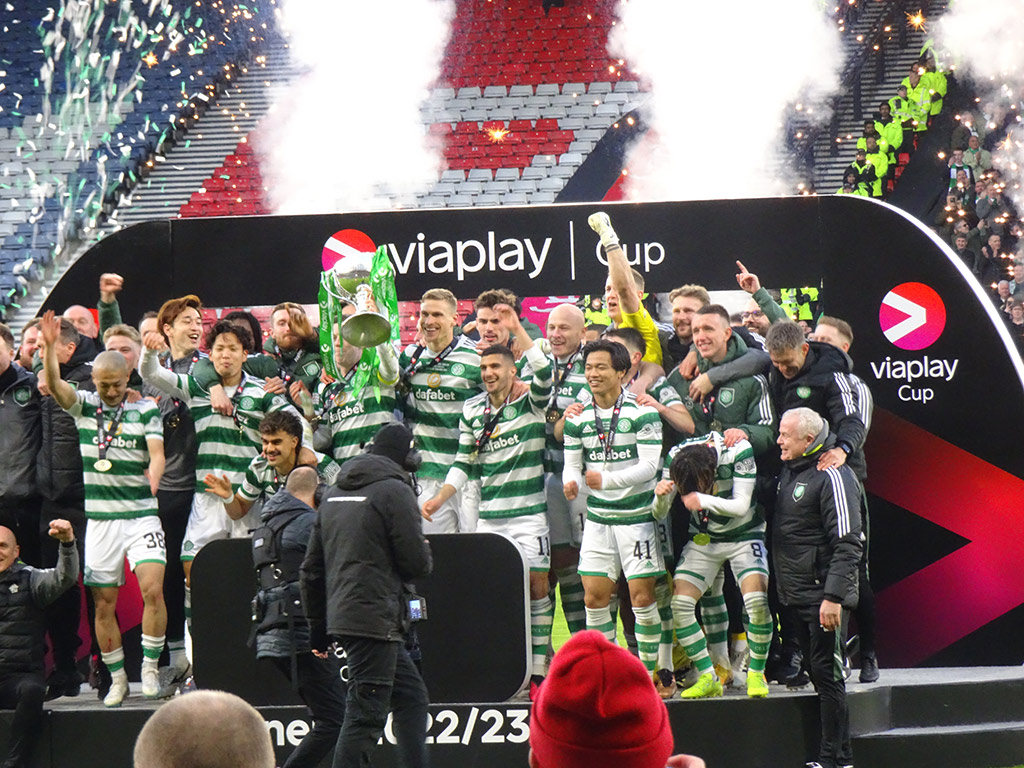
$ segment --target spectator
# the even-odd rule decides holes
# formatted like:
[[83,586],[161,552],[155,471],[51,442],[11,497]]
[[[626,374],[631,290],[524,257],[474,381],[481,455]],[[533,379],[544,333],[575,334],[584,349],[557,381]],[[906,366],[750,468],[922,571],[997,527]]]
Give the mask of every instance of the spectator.
[[0,526],[0,636],[3,640],[0,650],[0,708],[14,709],[7,755],[3,765],[7,768],[24,768],[35,763],[30,759],[42,724],[42,706],[46,689],[44,681],[44,625],[42,609],[71,587],[76,582],[79,566],[72,525],[67,520],[55,519],[49,523],[49,536],[60,542],[58,562],[54,569],[37,569],[20,562],[17,539],[9,528]]
[[1012,268],[1013,279],[1009,282],[1008,287],[1010,296],[1017,301],[1024,301],[1024,263],[1019,262],[1015,262]]
[[857,149],[854,162],[844,171],[844,177],[851,172],[856,175],[856,179],[857,189],[865,196],[871,196],[873,192],[875,182],[877,177],[876,172],[875,165],[867,160],[867,156],[866,149]]
[[[964,150],[957,148],[951,150],[947,164],[949,171],[949,180],[948,185],[951,190],[959,186],[974,185],[974,178],[972,169],[964,161]],[[967,176],[966,180],[961,180],[959,175],[961,171]]]
[[271,738],[263,717],[251,706],[235,695],[219,691],[198,691],[174,699],[161,707],[147,720],[136,740],[133,757],[134,768],[240,768],[274,768],[276,762]]
[[993,168],[991,153],[987,150],[982,148],[980,144],[980,140],[977,135],[971,135],[968,139],[968,149],[964,151],[963,162],[970,167],[976,178],[979,172],[987,171]]
[[977,201],[976,213],[979,218],[985,220],[988,228],[991,232],[1001,236],[1005,234],[1007,229],[1007,223],[1012,215],[1011,208],[1003,196],[1003,185],[997,182],[988,184],[986,197]]
[[548,678],[540,690],[531,710],[529,768],[625,768],[704,768],[704,760],[690,755],[670,756],[673,750],[673,737],[666,707],[657,695],[650,676],[639,661],[595,631],[585,631],[573,636],[555,655]]
[[956,254],[964,263],[971,272],[973,274],[978,277],[976,270],[978,255],[968,248],[968,236],[962,233],[955,235],[954,240],[955,245],[954,250]]
[[986,245],[981,248],[980,257],[979,279],[983,285],[988,286],[998,279],[1002,272],[1003,266],[1003,256],[1001,252],[1001,237],[997,234],[992,234],[988,237]]
[[41,442],[40,406],[41,401],[35,376],[14,361],[14,336],[6,325],[0,324],[0,525],[8,528],[27,545],[22,557],[31,565],[39,565],[39,515],[41,503],[37,489],[36,476],[36,458]]
[[998,307],[1001,312],[1007,315],[1009,314],[1011,304],[1015,301],[1010,294],[1009,280],[1000,280],[997,284],[996,298],[995,300]]
[[970,111],[966,111],[961,114],[958,122],[953,129],[951,136],[951,147],[966,150],[970,147],[970,136],[978,137],[979,143],[984,141],[984,120],[976,122],[973,115]]
[[1012,338],[1017,346],[1018,350],[1024,352],[1024,304],[1020,301],[1011,299],[1009,303],[1008,324]]

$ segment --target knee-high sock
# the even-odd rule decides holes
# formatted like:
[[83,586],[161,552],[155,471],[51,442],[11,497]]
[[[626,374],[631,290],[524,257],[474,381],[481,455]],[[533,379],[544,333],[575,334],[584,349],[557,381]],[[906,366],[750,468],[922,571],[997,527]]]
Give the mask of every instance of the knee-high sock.
[[653,672],[657,669],[658,656],[661,634],[661,620],[656,602],[643,607],[632,606],[635,619],[635,632],[637,640],[639,658],[649,672]]
[[747,615],[747,642],[750,652],[750,659],[749,670],[763,673],[772,635],[772,622],[771,615],[768,605],[767,593],[758,591],[744,594],[743,599]]
[[165,640],[165,636],[153,636],[142,634],[141,641],[143,656],[142,666],[145,667],[157,668],[160,656],[164,646]]
[[672,670],[674,666],[672,656],[673,632],[673,622],[671,602],[672,588],[667,579],[663,578],[658,580],[656,584],[655,593],[661,624],[661,632],[658,651],[658,659],[657,668]]
[[549,598],[546,596],[537,600],[531,600],[531,623],[532,643],[533,675],[545,676],[546,672],[548,647],[551,634],[554,607]]
[[607,606],[603,608],[585,608],[587,627],[588,630],[595,630],[603,633],[608,640],[615,643],[616,637],[616,629],[615,624],[612,618],[610,608]]
[[691,597],[683,595],[674,595],[671,600],[674,623],[677,638],[684,648],[691,661],[701,674],[712,671],[712,662],[707,650],[707,643],[703,632],[696,619],[696,601]]
[[716,595],[713,591],[703,596],[700,601],[701,614],[704,630],[707,637],[708,647],[713,663],[728,668],[730,664],[728,652],[728,613],[724,597],[720,591]]
[[124,654],[123,647],[119,647],[109,652],[101,652],[101,658],[113,678],[126,678],[127,676],[124,666]]
[[562,610],[570,633],[574,634],[586,628],[586,615],[584,605],[584,591],[576,563],[557,570],[556,575],[559,590],[560,590]]

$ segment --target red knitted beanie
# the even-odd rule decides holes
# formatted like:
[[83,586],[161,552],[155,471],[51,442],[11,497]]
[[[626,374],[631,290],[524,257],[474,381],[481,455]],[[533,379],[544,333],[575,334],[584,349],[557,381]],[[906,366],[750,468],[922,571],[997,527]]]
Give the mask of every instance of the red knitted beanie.
[[596,631],[583,631],[572,637],[558,652],[532,706],[529,742],[542,768],[664,768],[673,748],[673,738],[665,704],[656,692],[651,676],[640,661]]

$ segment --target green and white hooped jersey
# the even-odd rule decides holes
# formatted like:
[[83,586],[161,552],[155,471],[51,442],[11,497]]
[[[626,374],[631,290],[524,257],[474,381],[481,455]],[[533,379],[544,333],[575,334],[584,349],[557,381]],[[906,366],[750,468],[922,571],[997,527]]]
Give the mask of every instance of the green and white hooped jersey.
[[125,402],[121,418],[105,456],[112,466],[107,472],[98,472],[94,467],[99,458],[97,419],[97,412],[102,411],[104,430],[108,429],[118,408],[104,405],[97,393],[78,390],[76,394],[76,401],[67,411],[74,420],[77,427],[82,458],[86,518],[95,520],[136,519],[158,514],[157,501],[150,489],[150,483],[143,473],[148,470],[150,457],[146,439],[163,440],[163,422],[158,406],[152,401],[147,399],[132,403]]
[[[638,405],[634,394],[626,393],[607,457],[595,423],[595,403],[591,400],[580,415],[566,420],[564,434],[566,464],[570,463],[571,454],[577,454],[584,474],[589,469],[617,472],[640,465],[640,446],[652,448],[656,454],[661,454],[662,428],[659,414],[654,408]],[[623,488],[601,489],[588,489],[587,496],[588,519],[603,524],[631,524],[651,521],[657,475],[656,469],[649,478]],[[603,429],[607,436],[614,409],[598,409]]]
[[[190,375],[174,374],[176,395],[190,408],[194,421],[198,445],[196,463],[196,493],[203,493],[207,490],[203,478],[210,473],[227,476],[235,487],[240,484],[251,461],[261,451],[262,441],[258,428],[265,414],[279,410],[291,410],[305,424],[296,410],[280,395],[267,393],[261,383],[244,375],[240,386],[242,390],[237,400],[235,418],[218,413],[211,407],[209,394]],[[238,387],[225,387],[225,394],[234,402]]]
[[[282,487],[286,478],[279,475],[275,469],[271,467],[264,456],[260,454],[253,458],[246,469],[241,485],[237,491],[238,495],[251,503],[256,501],[263,494],[271,495]],[[321,480],[332,486],[340,470],[339,465],[329,456],[314,452],[318,462],[317,471]]]
[[533,372],[528,392],[516,400],[502,406],[499,418],[488,441],[482,445],[475,456],[477,440],[483,435],[487,421],[497,415],[494,409],[485,417],[489,395],[485,392],[475,396],[466,402],[460,424],[458,452],[454,464],[447,474],[446,482],[460,488],[470,477],[481,481],[480,519],[508,518],[539,513],[546,511],[544,475],[545,417],[552,385],[550,360],[535,350]]
[[334,459],[339,465],[362,452],[363,445],[370,442],[382,426],[394,421],[394,412],[397,406],[395,386],[378,381],[377,393],[372,382],[368,382],[357,396],[352,393],[347,385],[340,389],[337,383],[325,387],[322,382],[318,388],[321,397],[330,397],[330,403],[321,403],[318,407],[329,427],[331,438],[331,451]]
[[[553,365],[552,379],[557,389],[551,393],[554,407],[563,412],[570,405],[579,401],[581,392],[589,392],[584,372],[582,357],[579,353],[564,361],[558,361],[552,356],[548,356]],[[561,475],[564,467],[563,444],[554,438],[554,423],[548,423],[546,429],[545,472]],[[565,374],[565,364],[570,358],[573,363]]]
[[[667,456],[662,479],[670,480],[670,464],[675,455],[684,447],[691,445],[709,445],[719,455],[713,496],[725,500],[733,499],[734,480],[745,480],[753,484],[756,478],[756,465],[751,444],[745,439],[738,440],[731,448],[725,446],[723,437],[720,433],[713,431],[706,435],[689,439],[673,447]],[[752,500],[746,514],[738,516],[724,515],[708,508],[708,532],[712,542],[764,541],[765,535],[765,521],[762,509]],[[691,536],[699,532],[699,513],[693,512],[690,517],[689,528]]]
[[[425,478],[443,480],[458,450],[459,440],[459,425],[465,402],[480,392],[481,382],[479,365],[480,359],[473,342],[460,335],[456,347],[438,364],[430,364],[435,357],[428,348],[421,355],[410,381],[411,390],[404,403],[405,416],[413,431],[423,462],[418,475]],[[403,372],[411,365],[416,351],[416,345],[409,345],[400,356],[399,366]]]

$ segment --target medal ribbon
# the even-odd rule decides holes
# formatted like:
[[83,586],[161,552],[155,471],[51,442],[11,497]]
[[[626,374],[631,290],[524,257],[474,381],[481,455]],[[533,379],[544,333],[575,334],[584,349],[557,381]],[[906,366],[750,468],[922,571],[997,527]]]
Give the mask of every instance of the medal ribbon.
[[409,365],[402,373],[401,378],[407,380],[420,371],[435,366],[446,358],[454,349],[458,343],[457,335],[448,346],[443,350],[432,360],[426,363],[420,368],[416,367],[426,347],[422,345],[418,345],[412,360]]
[[236,426],[242,431],[244,431],[244,427],[238,417],[238,409],[240,401],[242,397],[243,391],[247,382],[247,376],[243,371],[242,378],[234,394],[231,399],[232,407],[232,418]]
[[479,452],[483,446],[488,442],[502,414],[504,408],[510,401],[512,392],[510,391],[502,405],[492,419],[488,420],[491,412],[491,402],[488,396],[483,416],[485,423],[481,435],[476,441],[474,453]]
[[97,429],[97,435],[98,441],[97,445],[99,460],[105,460],[107,451],[116,433],[116,430],[123,416],[125,407],[125,398],[122,398],[112,419],[108,430],[104,428],[102,401],[96,411]]
[[[564,383],[582,348],[578,348],[569,358],[561,372],[557,377],[557,381],[554,385],[549,403],[549,408],[557,408],[557,394]],[[557,373],[558,367],[557,357],[554,362]]]
[[603,448],[605,463],[609,460],[615,433],[618,423],[625,392],[621,390],[614,406],[607,435],[604,431],[602,422],[598,412],[598,407],[596,401],[594,403],[594,419],[599,441]]

